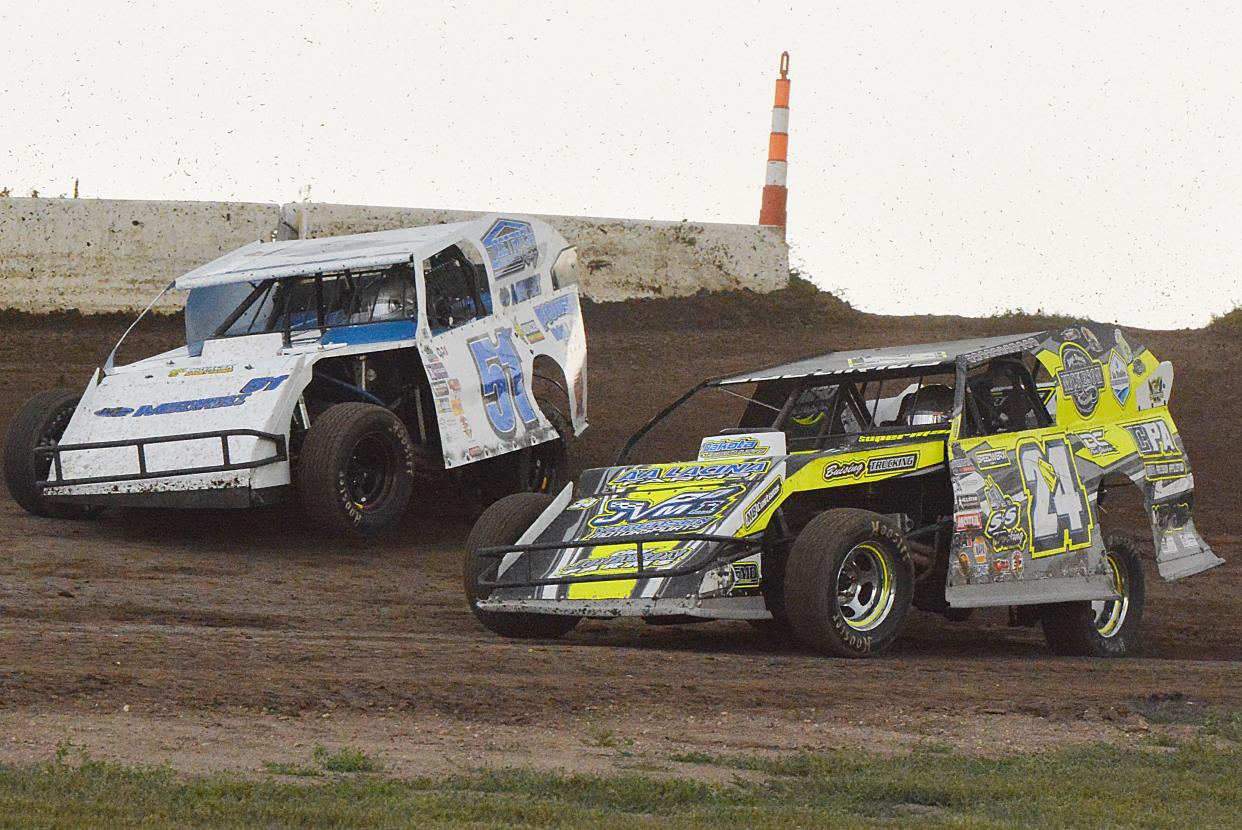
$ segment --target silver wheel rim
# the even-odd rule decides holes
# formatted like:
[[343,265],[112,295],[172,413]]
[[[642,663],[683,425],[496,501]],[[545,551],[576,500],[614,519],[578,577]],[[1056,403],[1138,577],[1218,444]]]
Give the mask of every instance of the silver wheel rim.
[[1126,619],[1129,603],[1129,587],[1127,577],[1116,556],[1110,552],[1105,552],[1105,560],[1115,588],[1122,596],[1117,600],[1098,600],[1091,603],[1094,628],[1101,637],[1108,638],[1115,636],[1121,629]]
[[836,575],[836,598],[838,610],[846,626],[856,631],[869,631],[880,625],[886,620],[893,605],[895,595],[893,575],[878,547],[869,541],[857,545],[846,554]]

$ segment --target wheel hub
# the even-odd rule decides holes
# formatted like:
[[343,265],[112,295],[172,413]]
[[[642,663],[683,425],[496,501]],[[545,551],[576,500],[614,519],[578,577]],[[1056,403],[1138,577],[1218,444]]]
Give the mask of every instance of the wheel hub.
[[847,626],[859,632],[874,629],[886,619],[894,601],[894,590],[893,579],[881,552],[873,545],[864,543],[856,546],[848,552],[843,560],[837,576],[837,604],[842,617]]

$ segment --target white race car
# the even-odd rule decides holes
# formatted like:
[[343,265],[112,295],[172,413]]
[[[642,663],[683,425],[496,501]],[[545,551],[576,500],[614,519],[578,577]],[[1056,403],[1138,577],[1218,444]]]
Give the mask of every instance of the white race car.
[[3,458],[6,483],[15,500],[32,514],[70,517],[88,515],[110,505],[193,507],[245,507],[298,498],[309,520],[348,533],[369,534],[394,524],[406,507],[419,474],[454,469],[453,479],[490,500],[510,492],[559,490],[568,472],[567,439],[586,428],[586,338],[579,304],[575,250],[549,225],[526,217],[491,215],[469,222],[315,239],[253,243],[187,273],[168,287],[186,291],[186,345],[128,365],[113,366],[116,349],[82,392],[49,389],[28,401],[10,425]]

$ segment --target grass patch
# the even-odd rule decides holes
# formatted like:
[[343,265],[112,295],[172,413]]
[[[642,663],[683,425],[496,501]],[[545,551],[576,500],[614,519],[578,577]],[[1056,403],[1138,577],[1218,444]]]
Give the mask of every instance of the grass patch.
[[321,770],[315,767],[289,762],[274,762],[268,761],[263,763],[263,768],[266,773],[273,775],[279,775],[299,777],[315,777],[321,775]]
[[1203,733],[1238,743],[1242,743],[1242,712],[1213,712],[1204,718],[1202,729]]
[[332,751],[320,745],[313,750],[312,757],[315,763],[325,771],[340,773],[365,773],[378,772],[381,768],[380,764],[360,750],[345,748]]
[[[186,779],[165,768],[133,768],[87,758],[75,765],[56,760],[33,767],[0,767],[0,827],[87,828],[125,826],[168,826],[429,827],[714,827],[906,827],[916,820],[920,827],[1085,827],[1236,827],[1242,810],[1242,744],[1204,742],[1168,750],[1098,746],[988,759],[968,757],[940,748],[884,757],[846,751],[761,758],[743,756],[710,760],[764,773],[764,780],[715,785],[652,774],[562,775],[499,769],[443,779],[398,780],[382,776],[329,777],[310,783],[223,775]],[[697,753],[682,753],[681,758],[700,762]],[[340,756],[324,749],[323,758]]]

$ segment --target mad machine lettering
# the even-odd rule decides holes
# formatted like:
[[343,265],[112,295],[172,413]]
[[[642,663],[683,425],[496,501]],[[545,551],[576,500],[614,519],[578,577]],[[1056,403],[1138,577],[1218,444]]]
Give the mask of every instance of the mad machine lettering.
[[96,410],[94,414],[100,417],[138,417],[173,414],[239,406],[245,403],[251,395],[259,392],[274,391],[290,376],[286,374],[272,377],[256,377],[248,381],[237,394],[168,402],[157,404],[146,404],[135,407],[109,407]]

